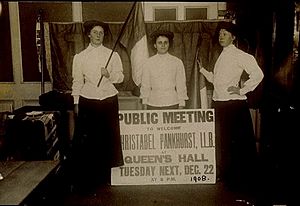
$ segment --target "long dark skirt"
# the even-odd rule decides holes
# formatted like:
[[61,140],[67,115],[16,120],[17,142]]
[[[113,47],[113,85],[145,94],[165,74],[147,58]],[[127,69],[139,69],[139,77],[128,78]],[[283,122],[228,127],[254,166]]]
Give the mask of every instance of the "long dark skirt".
[[229,101],[213,101],[212,107],[215,109],[216,121],[216,154],[217,176],[225,181],[229,186],[238,187],[243,186],[248,187],[252,186],[256,179],[257,165],[257,157],[256,144],[253,125],[248,105],[246,100],[233,100]]
[[[77,182],[88,184],[93,182],[108,183],[110,182],[111,168],[123,165],[123,159],[121,147],[121,140],[120,135],[118,99],[117,96],[113,96],[104,100],[93,100],[81,97],[79,100],[79,112],[75,127],[75,132],[72,144],[72,152],[71,156],[74,173],[74,180]],[[77,178],[84,178],[81,180]]]
[[170,108],[170,110],[174,109],[178,109],[179,108],[179,104],[175,104],[177,105],[165,106],[160,106],[162,107],[155,106],[147,105],[147,110],[169,110]]

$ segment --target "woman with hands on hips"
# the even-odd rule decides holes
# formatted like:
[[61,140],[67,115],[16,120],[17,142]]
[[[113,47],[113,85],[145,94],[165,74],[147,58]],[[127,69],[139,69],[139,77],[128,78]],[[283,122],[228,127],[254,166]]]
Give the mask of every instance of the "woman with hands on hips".
[[[217,174],[217,179],[224,180],[230,188],[239,189],[244,188],[254,183],[256,156],[256,144],[252,122],[247,100],[247,93],[254,90],[260,83],[263,79],[264,75],[255,58],[251,55],[237,48],[233,43],[236,39],[238,32],[236,25],[230,22],[221,22],[219,25],[218,36],[219,44],[224,47],[215,64],[213,72],[209,72],[199,64],[200,71],[214,87],[212,101],[212,106],[215,110],[216,120],[216,152]],[[241,76],[244,71],[249,75],[249,79],[240,86]]]

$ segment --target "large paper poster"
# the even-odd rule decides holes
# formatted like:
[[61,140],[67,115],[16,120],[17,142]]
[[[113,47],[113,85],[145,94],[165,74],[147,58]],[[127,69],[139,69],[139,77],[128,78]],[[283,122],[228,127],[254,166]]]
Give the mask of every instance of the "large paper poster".
[[216,182],[215,145],[215,118],[213,109],[188,109],[184,110],[137,110],[119,111],[120,124],[123,156],[125,164],[120,167],[112,168],[112,185],[141,185],[164,184],[213,184]]

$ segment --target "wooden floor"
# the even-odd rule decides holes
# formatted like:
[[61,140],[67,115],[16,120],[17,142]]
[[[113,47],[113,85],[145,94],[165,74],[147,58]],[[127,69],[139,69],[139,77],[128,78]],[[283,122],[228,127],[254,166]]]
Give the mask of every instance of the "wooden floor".
[[0,181],[0,205],[46,206],[144,206],[236,206],[251,205],[255,206],[294,205],[300,205],[297,203],[293,204],[292,199],[297,199],[297,193],[292,191],[298,191],[297,185],[287,181],[278,181],[285,179],[279,178],[280,179],[273,178],[278,175],[277,173],[265,175],[261,182],[252,193],[229,189],[221,180],[214,184],[207,184],[185,185],[181,184],[175,185],[120,186],[100,185],[93,187],[80,188],[74,189],[67,180],[68,179],[62,171],[57,163],[44,161],[40,162],[23,162],[5,163],[1,163],[2,175],[4,175],[4,179]]
[[89,192],[77,193],[79,192],[71,193],[65,193],[53,194],[49,196],[41,193],[40,194],[36,193],[32,198],[33,199],[27,201],[27,205],[48,205],[81,206],[85,206],[89,205],[94,206],[151,206],[155,205],[162,206],[220,206],[230,206],[246,204],[249,204],[255,201],[250,197],[246,195],[240,195],[224,190],[221,185],[166,185],[162,186],[99,186],[95,191],[88,193]]
[[60,205],[65,206],[244,206],[256,206],[291,205],[293,204],[287,204],[287,198],[281,194],[287,188],[283,188],[277,193],[269,187],[270,188],[263,187],[257,188],[257,193],[252,194],[229,190],[221,181],[215,184],[202,185],[204,184],[192,185],[159,185],[137,186],[114,186],[100,185],[94,189],[77,191],[70,191],[70,186],[64,183],[63,178],[55,176],[57,177],[51,177],[37,190],[27,199],[26,206],[49,206],[56,206]]
[[224,190],[222,186],[210,185],[166,185],[162,186],[120,186],[106,187],[108,186],[99,187],[94,194],[85,194],[87,195],[78,194],[68,195],[62,202],[63,205],[92,205],[115,206],[119,205],[126,206],[151,206],[155,205],[162,206],[196,206],[200,205],[207,206],[217,206],[222,205],[227,206],[238,205],[239,201],[247,201],[252,202],[252,199],[247,196],[237,196],[233,193]]

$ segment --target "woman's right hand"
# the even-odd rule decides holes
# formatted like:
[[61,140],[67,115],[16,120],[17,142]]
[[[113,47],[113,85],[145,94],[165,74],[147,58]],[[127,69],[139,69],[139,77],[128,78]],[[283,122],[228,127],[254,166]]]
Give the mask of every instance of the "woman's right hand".
[[111,77],[110,76],[110,75],[107,69],[103,67],[101,67],[101,75],[102,75],[107,78]]

